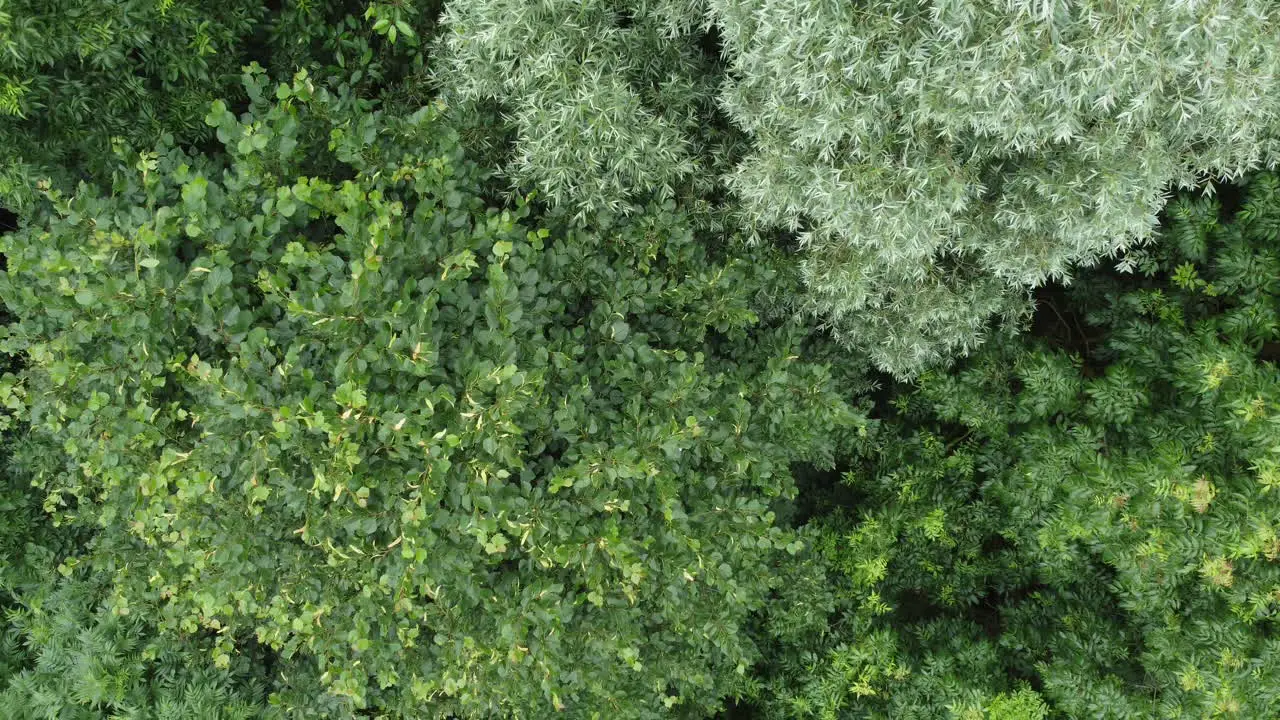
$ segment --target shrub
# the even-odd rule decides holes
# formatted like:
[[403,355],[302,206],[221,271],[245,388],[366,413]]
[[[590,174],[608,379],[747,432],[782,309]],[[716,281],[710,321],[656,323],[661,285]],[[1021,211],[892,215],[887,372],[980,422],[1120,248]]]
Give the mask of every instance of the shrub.
[[[484,174],[458,150],[458,137],[433,105],[406,117],[364,111],[353,99],[318,88],[305,76],[274,88],[257,72],[245,78],[252,109],[238,117],[219,102],[205,118],[228,148],[225,161],[168,148],[119,159],[110,195],[83,184],[73,195],[47,189],[48,221],[3,238],[8,264],[0,295],[20,319],[9,327],[7,348],[29,358],[21,379],[33,448],[15,459],[44,491],[55,521],[94,534],[73,561],[110,588],[108,608],[152,616],[161,635],[179,640],[212,633],[214,666],[230,667],[243,649],[259,643],[278,656],[281,677],[315,673],[328,698],[401,716],[597,716],[606,712],[654,718],[714,709],[728,682],[757,658],[742,626],[773,584],[771,565],[798,545],[773,522],[770,501],[793,494],[792,462],[830,462],[834,448],[859,422],[824,366],[800,359],[803,327],[759,324],[748,303],[774,280],[771,259],[715,259],[693,236],[675,205],[654,206],[630,218],[540,227],[529,203],[494,210],[478,195]],[[289,716],[330,715],[300,694],[271,700]]]

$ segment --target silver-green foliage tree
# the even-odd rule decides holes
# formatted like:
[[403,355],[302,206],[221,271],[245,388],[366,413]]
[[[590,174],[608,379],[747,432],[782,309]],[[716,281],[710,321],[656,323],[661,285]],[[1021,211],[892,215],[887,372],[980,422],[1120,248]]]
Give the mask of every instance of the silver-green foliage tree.
[[245,78],[252,109],[239,116],[217,103],[206,118],[228,150],[225,161],[168,148],[120,158],[110,195],[83,184],[73,195],[46,190],[47,221],[3,238],[8,264],[0,295],[21,320],[8,327],[6,347],[29,363],[12,390],[26,399],[30,449],[15,459],[43,491],[54,521],[94,538],[62,564],[107,582],[106,608],[150,618],[165,638],[211,636],[214,667],[232,667],[246,647],[267,647],[279,657],[269,684],[314,677],[313,693],[272,694],[270,702],[288,717],[338,717],[359,707],[400,717],[668,717],[714,710],[732,678],[758,657],[743,624],[772,586],[771,564],[797,546],[772,520],[770,499],[792,494],[791,463],[830,460],[832,446],[858,422],[824,366],[800,359],[803,327],[760,325],[748,303],[772,277],[771,263],[715,259],[697,242],[675,206],[655,206],[627,220],[539,228],[528,204],[494,210],[479,196],[483,173],[459,151],[458,136],[431,106],[407,118],[371,113],[300,78],[277,88],[257,72]]
[[[634,23],[619,27],[617,4],[462,0],[451,4],[449,88],[502,100],[518,126],[517,176],[581,191],[577,201],[609,205],[662,188],[694,166],[704,171],[745,153],[723,177],[738,200],[744,225],[795,230],[801,239],[808,290],[800,304],[888,371],[905,375],[976,346],[992,316],[1015,320],[1027,309],[1026,290],[1148,239],[1168,188],[1226,176],[1275,160],[1280,109],[1280,14],[1265,0],[1185,1],[1165,3],[954,0],[848,3],[825,0],[690,0],[641,4]],[[715,126],[715,115],[686,120],[712,82],[695,72],[723,69],[718,104],[750,141],[744,150],[724,140],[700,143],[692,159],[679,136],[690,123]],[[703,66],[683,64],[703,27],[717,28],[721,61]],[[644,98],[665,88],[682,99],[676,106]]]
[[729,180],[748,210],[767,224],[806,225],[809,305],[861,345],[871,338],[874,357],[889,368],[916,368],[952,350],[968,350],[982,320],[1002,306],[995,298],[1050,279],[1069,278],[1072,269],[1149,237],[1169,185],[1194,183],[1205,174],[1232,176],[1276,157],[1280,113],[1280,48],[1274,41],[1280,19],[1274,4],[1256,1],[1163,3],[1117,2],[970,1],[839,3],[798,0],[710,1],[732,64],[723,99],[727,111],[755,138],[755,151]]
[[705,171],[706,163],[697,156],[703,119],[712,108],[718,73],[695,43],[703,18],[684,0],[645,0],[637,3],[614,0],[487,0],[446,4],[443,65],[438,69],[447,97],[468,103],[501,99],[516,139],[508,171],[519,181],[533,184],[550,199],[578,210],[627,209],[639,198],[670,198],[697,168]]

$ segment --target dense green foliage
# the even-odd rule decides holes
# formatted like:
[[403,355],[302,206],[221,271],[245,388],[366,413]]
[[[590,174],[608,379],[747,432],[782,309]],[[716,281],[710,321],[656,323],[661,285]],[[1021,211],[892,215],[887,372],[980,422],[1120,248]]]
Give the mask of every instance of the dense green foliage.
[[1077,718],[1269,717],[1280,698],[1280,647],[1275,626],[1280,610],[1280,428],[1280,375],[1272,360],[1280,325],[1280,180],[1268,175],[1248,185],[1248,200],[1229,224],[1219,224],[1220,206],[1209,199],[1177,201],[1159,251],[1132,259],[1151,279],[1136,287],[1132,276],[1094,275],[1065,297],[1055,343],[1029,338],[988,347],[955,375],[931,375],[898,395],[870,450],[844,478],[845,491],[826,500],[838,509],[815,524],[815,549],[789,586],[801,595],[771,611],[766,628],[776,639],[771,669],[753,691],[771,708],[766,717],[1047,717],[1040,711],[993,710],[993,704],[1025,692],[1017,681],[1034,681],[1041,698],[1058,716]]
[[549,229],[530,224],[527,205],[498,213],[478,198],[480,176],[431,107],[403,119],[362,112],[300,78],[269,93],[261,75],[250,75],[248,95],[262,99],[239,119],[218,103],[206,118],[228,145],[225,162],[215,162],[166,148],[118,166],[110,196],[83,185],[71,196],[49,190],[49,224],[7,237],[9,276],[0,293],[21,321],[10,326],[9,348],[29,358],[23,381],[34,444],[18,457],[63,458],[34,476],[57,520],[95,534],[89,547],[65,560],[111,577],[113,610],[145,608],[167,632],[218,631],[214,660],[223,666],[249,636],[287,658],[305,653],[331,694],[408,716],[430,699],[433,714],[507,712],[530,718],[548,704],[584,718],[610,706],[657,718],[673,705],[714,706],[725,678],[755,661],[741,626],[771,585],[770,564],[794,541],[771,521],[768,499],[791,494],[790,463],[830,460],[829,441],[857,420],[824,368],[796,357],[805,334],[798,326],[762,327],[747,303],[770,274],[768,262],[716,261],[693,239],[678,211],[660,206],[626,220]]
[[[109,171],[110,145],[118,140],[145,150],[166,134],[186,143],[211,140],[211,130],[201,121],[214,99],[244,100],[239,81],[242,66],[257,60],[276,72],[289,74],[301,67],[331,70],[322,75],[362,89],[374,86],[422,70],[422,58],[404,43],[386,44],[375,25],[352,15],[361,7],[339,0],[291,0],[282,3],[249,0],[0,0],[0,146],[5,149],[0,164],[0,195],[14,205],[26,199],[31,180],[48,175],[72,184],[85,176],[100,178]],[[379,3],[373,5],[369,18],[396,20],[413,35],[435,24],[426,6],[413,16],[394,13]],[[360,72],[332,72],[350,64]]]
[[1015,720],[1274,717],[1280,691],[1280,178],[1260,170],[1279,159],[1277,9],[1261,0],[1136,2],[713,0],[125,0],[0,1],[0,206],[0,302],[0,718],[579,718]]

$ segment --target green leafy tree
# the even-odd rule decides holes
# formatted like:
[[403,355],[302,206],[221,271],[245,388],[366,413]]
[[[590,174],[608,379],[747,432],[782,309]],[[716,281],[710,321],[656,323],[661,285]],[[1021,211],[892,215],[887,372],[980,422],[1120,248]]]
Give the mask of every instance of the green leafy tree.
[[153,143],[163,133],[192,137],[207,106],[243,62],[238,50],[262,20],[263,3],[253,0],[219,3],[218,21],[212,21],[214,3],[137,0],[122,2],[96,0],[8,1],[0,3],[0,142],[5,148],[6,186],[0,186],[0,194],[9,195],[20,189],[24,165],[35,173],[70,170],[93,166],[98,158],[110,156],[110,138],[117,136]]
[[5,345],[28,358],[17,389],[27,400],[29,450],[16,457],[46,495],[53,521],[91,533],[94,540],[68,560],[107,586],[106,609],[153,617],[159,635],[180,642],[213,633],[213,667],[232,668],[246,648],[265,646],[278,656],[278,677],[315,677],[315,692],[270,697],[287,716],[334,716],[321,699],[404,717],[664,717],[705,714],[758,655],[743,626],[773,585],[772,563],[798,549],[797,539],[774,524],[770,502],[793,494],[792,463],[832,461],[834,447],[860,423],[824,365],[800,359],[808,331],[794,323],[762,325],[749,304],[774,282],[773,259],[718,259],[696,240],[678,207],[656,205],[630,218],[539,227],[528,204],[492,209],[478,195],[485,175],[459,151],[458,136],[432,105],[408,117],[364,111],[354,99],[318,88],[304,75],[277,87],[255,72],[245,78],[251,109],[238,116],[218,102],[206,118],[228,150],[224,160],[169,148],[120,158],[110,195],[83,184],[72,194],[46,190],[47,221],[3,238],[8,265],[0,295],[17,316]]
[[1033,575],[1017,563],[1017,557],[994,541],[1011,521],[1001,506],[979,495],[983,476],[972,446],[942,438],[936,429],[901,418],[887,418],[881,424],[836,486],[807,486],[801,497],[818,516],[801,531],[810,550],[778,571],[784,579],[760,618],[766,660],[737,692],[755,702],[763,719],[812,718],[823,720],[862,718],[1045,720],[1047,709],[1010,664],[1008,654],[991,632],[999,623],[990,607],[997,587],[1015,591],[1033,583]]

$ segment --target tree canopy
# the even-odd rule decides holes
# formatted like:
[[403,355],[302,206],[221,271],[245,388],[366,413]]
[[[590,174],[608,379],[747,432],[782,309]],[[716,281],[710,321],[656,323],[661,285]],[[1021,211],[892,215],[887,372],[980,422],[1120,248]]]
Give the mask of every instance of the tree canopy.
[[1260,0],[1209,3],[741,0],[410,1],[0,0],[0,464],[0,719],[319,718],[804,720],[1269,717],[1280,700],[1280,434],[1280,209],[1277,9]]

